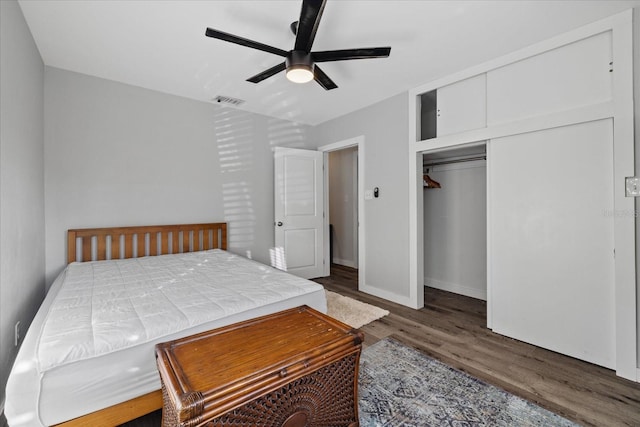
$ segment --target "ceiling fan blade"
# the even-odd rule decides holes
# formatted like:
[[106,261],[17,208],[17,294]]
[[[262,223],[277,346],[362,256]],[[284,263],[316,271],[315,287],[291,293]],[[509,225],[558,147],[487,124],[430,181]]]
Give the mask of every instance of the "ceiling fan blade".
[[303,0],[298,26],[296,33],[296,37],[294,50],[301,50],[310,53],[320,21],[326,2],[326,0]]
[[316,82],[326,90],[330,90],[334,89],[338,87],[318,66],[314,66],[314,78]]
[[287,57],[288,52],[278,48],[247,39],[227,33],[217,30],[211,28],[207,28],[205,35],[208,37],[210,37],[241,45],[270,53],[284,57]]
[[280,72],[285,70],[286,66],[284,62],[283,62],[258,74],[247,79],[247,81],[254,83],[258,83]]
[[324,62],[348,60],[358,59],[379,58],[384,58],[390,56],[391,47],[379,47],[375,48],[368,48],[350,49],[326,51],[314,52],[310,53],[314,62]]

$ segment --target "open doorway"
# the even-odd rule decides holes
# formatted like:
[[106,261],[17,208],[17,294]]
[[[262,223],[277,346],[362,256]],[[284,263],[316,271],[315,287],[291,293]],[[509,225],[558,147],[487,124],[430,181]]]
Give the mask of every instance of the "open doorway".
[[330,265],[338,265],[358,269],[358,177],[357,173],[358,165],[358,147],[355,146],[329,152],[327,166],[328,179],[329,223]]
[[[365,140],[364,136],[356,137],[319,147],[318,151],[324,152],[325,170],[324,200],[326,209],[324,233],[325,249],[325,276],[330,275],[330,259],[357,270],[358,289],[362,291],[366,287],[365,248],[365,235],[364,188],[364,174]],[[335,245],[332,258],[330,251],[331,239]],[[340,230],[334,222],[341,221]],[[333,168],[330,164],[330,156],[333,157]],[[330,238],[330,224],[332,229],[332,238]],[[332,186],[330,178],[333,182],[333,191]]]

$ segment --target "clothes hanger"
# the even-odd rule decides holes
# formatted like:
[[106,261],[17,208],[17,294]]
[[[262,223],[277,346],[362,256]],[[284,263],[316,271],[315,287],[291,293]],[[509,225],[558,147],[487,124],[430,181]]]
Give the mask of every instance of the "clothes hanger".
[[[425,174],[423,176],[423,184],[425,188],[441,188],[441,184],[438,182],[430,178],[428,174]],[[427,173],[428,173],[428,169],[427,168]]]

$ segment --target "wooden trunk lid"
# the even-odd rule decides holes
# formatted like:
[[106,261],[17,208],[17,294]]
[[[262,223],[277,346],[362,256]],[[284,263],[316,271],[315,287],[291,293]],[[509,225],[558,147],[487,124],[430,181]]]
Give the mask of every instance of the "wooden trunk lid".
[[213,418],[322,367],[360,349],[363,338],[363,333],[306,306],[296,308],[242,322],[170,342],[158,344],[156,348],[156,358],[169,396],[175,403],[181,420],[202,416],[206,419]]

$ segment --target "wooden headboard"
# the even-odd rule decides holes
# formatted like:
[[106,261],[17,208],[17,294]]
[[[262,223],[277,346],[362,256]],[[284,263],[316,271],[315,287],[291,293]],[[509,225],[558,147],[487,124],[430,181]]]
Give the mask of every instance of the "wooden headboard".
[[137,257],[189,252],[212,249],[227,249],[227,223],[205,223],[203,224],[189,224],[146,226],[100,228],[86,229],[74,229],[68,230],[68,257],[67,262],[101,260]]

